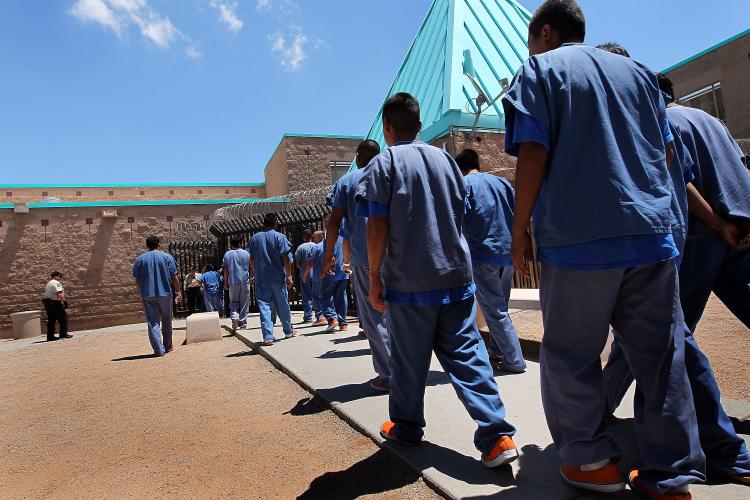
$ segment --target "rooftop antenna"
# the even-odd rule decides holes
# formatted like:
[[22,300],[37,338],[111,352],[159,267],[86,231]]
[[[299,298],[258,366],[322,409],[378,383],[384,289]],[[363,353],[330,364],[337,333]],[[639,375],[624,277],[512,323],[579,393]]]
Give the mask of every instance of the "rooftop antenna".
[[464,73],[468,78],[478,95],[475,101],[476,112],[475,113],[475,120],[468,138],[471,143],[474,140],[477,128],[481,115],[491,107],[509,91],[509,80],[505,78],[500,79],[501,91],[494,99],[490,99],[480,84],[478,75],[476,72],[470,50],[464,50],[464,56],[463,67]]

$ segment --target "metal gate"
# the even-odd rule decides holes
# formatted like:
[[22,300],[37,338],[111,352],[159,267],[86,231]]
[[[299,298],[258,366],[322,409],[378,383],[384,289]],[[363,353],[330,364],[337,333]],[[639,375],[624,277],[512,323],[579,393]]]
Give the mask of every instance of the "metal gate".
[[218,269],[221,264],[222,254],[219,253],[219,247],[217,242],[204,240],[200,241],[170,242],[168,249],[169,254],[173,256],[177,262],[182,291],[183,301],[175,304],[175,314],[178,316],[183,316],[187,314],[188,310],[187,302],[186,283],[185,277],[193,272],[202,272],[204,267],[209,264]]

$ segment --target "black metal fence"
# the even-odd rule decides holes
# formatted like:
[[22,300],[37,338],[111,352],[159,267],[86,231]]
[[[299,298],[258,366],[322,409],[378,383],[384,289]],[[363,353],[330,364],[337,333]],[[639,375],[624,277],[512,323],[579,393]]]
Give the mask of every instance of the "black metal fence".
[[[182,297],[187,298],[186,288],[188,284],[185,277],[194,272],[202,272],[204,266],[210,264],[217,270],[221,264],[223,254],[220,254],[218,244],[214,241],[202,240],[204,241],[195,241],[173,242],[169,243],[168,252],[176,259],[182,290]],[[182,302],[175,304],[175,315],[180,316],[187,314],[188,310],[187,300],[183,300]]]

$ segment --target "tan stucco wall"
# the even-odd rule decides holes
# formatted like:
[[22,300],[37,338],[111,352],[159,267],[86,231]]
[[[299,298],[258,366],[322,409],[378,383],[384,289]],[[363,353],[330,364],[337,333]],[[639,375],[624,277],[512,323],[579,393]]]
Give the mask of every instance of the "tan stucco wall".
[[480,157],[481,171],[506,178],[515,183],[515,173],[516,159],[506,154],[504,150],[505,135],[501,133],[494,133],[484,132],[477,134],[481,141],[469,141],[466,132],[454,132],[452,136],[448,135],[434,140],[431,144],[447,151],[454,156],[467,147],[476,150]]
[[331,173],[331,161],[351,163],[356,155],[356,150],[361,141],[360,139],[332,138],[290,137],[286,139],[289,189],[290,192],[298,192],[327,187],[333,184]]
[[58,197],[63,202],[120,201],[149,200],[164,200],[175,199],[180,200],[265,198],[265,186],[241,186],[233,185],[205,187],[201,186],[187,187],[181,186],[107,187],[67,187],[63,188],[47,187],[20,188],[12,187],[4,187],[0,184],[0,203],[23,203],[44,201],[45,197]]
[[[170,240],[212,239],[207,232],[204,216],[211,215],[218,205],[194,206],[182,205],[165,207],[128,207],[118,209],[119,217],[115,220],[101,218],[102,208],[88,208],[32,209],[30,214],[15,214],[10,209],[0,209],[0,337],[10,335],[10,313],[27,310],[42,310],[41,299],[50,271],[57,270],[63,273],[67,297],[71,305],[69,312],[72,330],[103,327],[144,321],[139,298],[131,276],[132,265],[136,256],[144,250],[146,237],[151,234],[159,235],[165,250]],[[49,220],[45,238],[45,228],[41,226],[41,219]],[[85,225],[86,218],[93,218],[93,225]],[[128,217],[136,218],[132,225],[128,223]],[[173,217],[173,223],[166,222],[168,215]]]
[[713,51],[666,74],[674,82],[677,99],[720,81],[726,113],[726,123],[733,136],[739,139],[750,138],[750,93],[747,89],[747,83],[750,79],[750,34]]
[[281,196],[289,193],[287,157],[286,139],[284,139],[277,148],[265,169],[264,174],[264,178],[266,186],[266,194],[268,198]]

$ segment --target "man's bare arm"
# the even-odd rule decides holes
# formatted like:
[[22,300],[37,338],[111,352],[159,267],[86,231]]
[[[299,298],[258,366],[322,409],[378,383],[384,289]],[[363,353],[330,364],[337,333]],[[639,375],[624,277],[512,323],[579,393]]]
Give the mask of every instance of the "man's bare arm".
[[325,245],[324,266],[328,270],[328,263],[332,262],[335,246],[338,239],[342,221],[344,216],[344,213],[342,209],[334,207],[327,226],[326,243]]
[[673,144],[671,143],[667,143],[666,146],[666,159],[667,167],[671,166],[675,158],[675,154]]
[[224,285],[224,290],[229,290],[228,279],[228,269],[225,267],[223,271]]
[[533,142],[521,143],[516,170],[516,199],[512,237],[512,243],[511,254],[516,271],[520,274],[526,276],[530,275],[529,265],[533,260],[533,252],[529,229],[531,219],[544,177],[549,156],[547,149],[541,145]]
[[293,267],[289,258],[287,254],[282,257],[284,267],[286,271],[287,275],[287,282],[289,288],[293,285]]
[[717,233],[730,245],[735,248],[739,248],[741,244],[739,228],[734,224],[720,217],[692,183],[687,183],[687,194],[689,211],[701,220],[711,229]]

